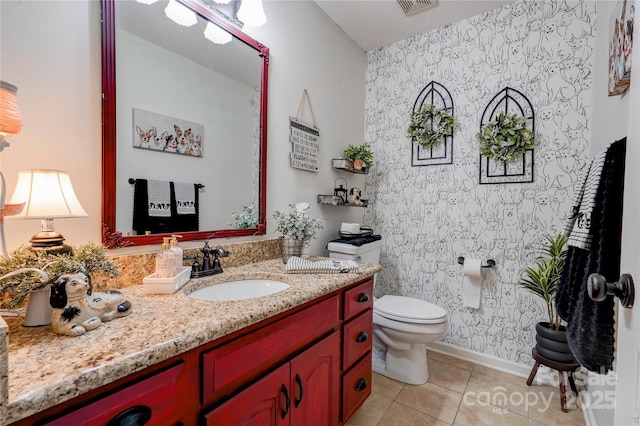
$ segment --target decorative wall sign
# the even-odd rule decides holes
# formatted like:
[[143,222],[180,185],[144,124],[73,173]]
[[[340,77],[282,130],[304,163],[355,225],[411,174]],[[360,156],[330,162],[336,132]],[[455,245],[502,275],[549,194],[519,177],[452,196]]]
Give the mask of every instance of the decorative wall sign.
[[624,93],[628,90],[630,83],[631,65],[632,40],[634,21],[634,2],[625,0],[623,1],[618,1],[611,16],[610,21],[613,32],[611,40],[609,44],[609,79],[608,92],[609,96],[616,96]]
[[[534,149],[527,149],[524,154],[508,162],[494,160],[480,155],[480,168],[479,184],[518,183],[533,182]],[[487,105],[482,115],[480,129],[481,133],[484,125],[492,121],[502,112],[506,114],[526,117],[528,129],[535,133],[535,121],[533,108],[531,103],[523,93],[509,87],[505,88],[496,94]]]
[[[426,148],[417,143],[412,143],[412,159],[411,164],[413,167],[418,166],[423,166],[449,164],[453,164],[453,129],[449,134],[445,136],[442,143],[437,143],[430,147]],[[435,81],[432,81],[425,86],[418,96],[414,104],[412,111],[420,111],[424,105],[429,104],[434,105],[436,108],[447,111],[453,117],[454,113],[453,101],[450,93],[445,86]]]
[[137,148],[154,150],[193,156],[198,157],[202,157],[203,137],[204,127],[200,124],[174,118],[139,109],[133,107],[133,146]]
[[[307,90],[305,88],[300,102],[296,117],[290,117],[290,141],[292,144],[292,151],[290,155],[290,163],[291,167],[314,172],[318,172],[319,130],[317,127]],[[307,102],[313,119],[313,124],[306,123],[299,119],[300,112],[305,98]]]

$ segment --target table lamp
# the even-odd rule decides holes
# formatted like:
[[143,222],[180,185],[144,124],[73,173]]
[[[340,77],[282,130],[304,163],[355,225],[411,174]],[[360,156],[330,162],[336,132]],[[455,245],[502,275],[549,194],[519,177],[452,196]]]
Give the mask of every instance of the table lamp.
[[20,212],[12,216],[18,219],[41,219],[41,232],[34,235],[30,241],[32,250],[42,250],[51,253],[71,253],[71,247],[64,244],[64,237],[54,230],[53,222],[54,218],[68,218],[87,217],[88,215],[79,202],[73,189],[68,173],[63,171],[42,169],[38,170],[20,170],[15,190],[9,204],[25,204]]

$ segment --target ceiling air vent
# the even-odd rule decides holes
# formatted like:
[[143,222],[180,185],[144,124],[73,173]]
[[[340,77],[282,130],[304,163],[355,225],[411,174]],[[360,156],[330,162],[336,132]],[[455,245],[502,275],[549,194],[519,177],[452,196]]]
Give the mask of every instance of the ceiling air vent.
[[437,4],[437,0],[396,0],[404,12],[406,16],[412,15],[426,9],[434,6]]

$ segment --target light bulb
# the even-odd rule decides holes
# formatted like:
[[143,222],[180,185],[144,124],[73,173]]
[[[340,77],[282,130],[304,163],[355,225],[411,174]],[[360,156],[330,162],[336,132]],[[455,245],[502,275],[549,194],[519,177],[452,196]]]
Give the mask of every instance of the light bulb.
[[232,40],[232,36],[230,34],[211,22],[208,22],[204,32],[204,36],[209,40],[215,43],[220,44],[226,44]]
[[262,4],[262,0],[242,0],[240,8],[237,15],[240,20],[247,26],[258,27],[266,23],[266,16],[265,16]]
[[170,0],[169,3],[165,9],[165,14],[171,19],[175,22],[180,25],[189,27],[197,23],[197,18],[194,12],[190,10],[186,7],[175,0]]

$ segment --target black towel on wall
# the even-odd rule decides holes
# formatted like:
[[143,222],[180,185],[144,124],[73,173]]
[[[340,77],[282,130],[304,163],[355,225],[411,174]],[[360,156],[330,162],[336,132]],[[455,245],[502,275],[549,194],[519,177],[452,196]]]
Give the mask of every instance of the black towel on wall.
[[620,259],[626,138],[612,143],[607,151],[606,158],[591,219],[591,233],[593,238],[590,251],[570,246],[556,294],[556,304],[559,314],[567,323],[567,336],[570,348],[578,361],[588,370],[604,374],[612,368],[614,349],[614,311],[615,301],[612,295],[601,302],[596,302],[590,299],[587,292],[586,282],[590,274],[598,273],[604,276],[608,282],[614,282],[618,280],[620,272]]
[[148,215],[148,184],[146,179],[136,179],[134,185],[133,230],[139,235],[145,235],[145,231],[149,231],[153,234],[162,233],[175,233],[199,230],[199,192],[196,184],[194,184],[195,198],[195,207],[196,213],[189,215],[177,215],[177,210],[173,182],[171,182],[171,217],[153,217]]

